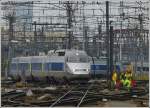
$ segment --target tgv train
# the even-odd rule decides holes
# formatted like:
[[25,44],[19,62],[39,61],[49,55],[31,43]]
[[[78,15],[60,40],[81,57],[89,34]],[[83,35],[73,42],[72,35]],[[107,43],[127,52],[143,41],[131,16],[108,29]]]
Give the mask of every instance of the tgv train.
[[[51,77],[51,76],[60,78],[67,77],[68,79],[75,78],[88,78],[93,75],[100,77],[106,76],[107,74],[107,65],[106,60],[102,59],[101,60],[96,58],[97,57],[88,57],[88,56],[85,51],[77,50],[71,49],[73,50],[50,50],[46,56],[38,56],[20,57],[12,58],[9,75],[10,76],[14,78],[17,78],[18,76],[22,78],[30,78],[31,76],[35,78],[40,78]],[[116,63],[115,67],[116,67],[117,72],[119,72],[126,69],[122,69],[123,67],[120,63]],[[142,74],[143,72],[147,74],[149,71],[149,66],[144,64]],[[139,65],[137,65],[137,72],[141,71],[141,69]]]
[[14,77],[12,78],[17,78],[18,76],[22,78],[30,78],[31,76],[35,78],[38,78],[51,77],[51,76],[60,78],[65,77],[69,78],[82,77],[89,77],[90,69],[90,63],[88,60],[88,55],[84,52],[86,51],[77,50],[71,49],[73,50],[50,50],[46,56],[36,56],[20,57],[12,58],[9,76]]

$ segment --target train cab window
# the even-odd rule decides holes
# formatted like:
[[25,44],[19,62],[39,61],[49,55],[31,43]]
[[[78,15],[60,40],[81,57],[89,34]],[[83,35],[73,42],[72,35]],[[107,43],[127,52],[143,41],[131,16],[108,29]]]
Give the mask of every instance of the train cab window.
[[80,57],[80,62],[88,62],[88,58],[86,57]]
[[58,52],[58,56],[65,56],[65,52]]
[[149,67],[147,67],[146,71],[149,71]]
[[147,67],[143,67],[143,71],[149,71],[149,68]]
[[72,62],[76,63],[83,62],[83,63],[88,62],[88,57],[86,56],[72,56],[68,57],[68,62]]

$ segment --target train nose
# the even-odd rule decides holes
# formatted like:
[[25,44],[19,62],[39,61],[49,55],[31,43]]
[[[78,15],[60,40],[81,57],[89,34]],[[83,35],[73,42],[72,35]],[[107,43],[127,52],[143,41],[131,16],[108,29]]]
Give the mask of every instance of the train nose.
[[90,64],[88,63],[69,63],[67,64],[69,69],[72,74],[81,74],[86,75],[84,74],[89,74],[90,70]]

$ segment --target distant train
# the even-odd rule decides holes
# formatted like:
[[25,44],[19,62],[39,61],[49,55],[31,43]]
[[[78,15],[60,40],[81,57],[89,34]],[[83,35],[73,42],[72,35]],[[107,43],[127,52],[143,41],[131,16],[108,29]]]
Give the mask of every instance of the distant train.
[[[149,73],[149,63],[145,62],[143,62],[143,66],[142,67],[140,62],[137,62],[136,65],[135,67],[135,63],[131,62],[129,63],[130,62],[125,62],[121,63],[117,62],[114,66],[115,66],[116,70],[118,73],[122,71],[126,71],[128,65],[131,64],[133,67],[132,66],[134,73],[140,74],[139,73],[145,74],[146,72],[146,74]],[[106,59],[99,59],[95,57],[90,57],[91,70],[91,74],[102,75],[106,75],[107,71],[107,63]]]
[[46,56],[38,56],[20,57],[12,58],[9,75],[14,78],[17,78],[18,76],[22,78],[30,78],[31,76],[35,78],[53,77],[61,78],[65,77],[69,79],[70,78],[81,77],[79,78],[89,77],[90,69],[90,63],[88,60],[88,55],[84,52],[86,51],[77,50],[71,49],[73,50],[50,50]]
[[[133,79],[138,80],[149,80],[149,63],[147,62],[140,63],[142,62],[135,62],[137,63],[134,62],[129,63],[132,64],[133,68],[132,66],[133,70]],[[128,65],[124,64],[123,65],[124,71],[125,69],[127,66]]]
[[[107,63],[106,59],[99,59],[95,57],[89,57],[89,59],[91,66],[91,73],[90,71],[91,76],[98,77],[106,77],[107,73]],[[115,67],[118,73],[119,72],[121,71],[120,64],[118,63],[116,63]]]

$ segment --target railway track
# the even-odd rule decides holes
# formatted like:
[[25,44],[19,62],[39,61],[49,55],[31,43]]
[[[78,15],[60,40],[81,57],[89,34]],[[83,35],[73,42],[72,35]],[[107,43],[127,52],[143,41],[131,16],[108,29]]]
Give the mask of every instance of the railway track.
[[15,90],[12,91],[4,93],[3,92],[1,96],[2,98],[2,106],[6,106],[4,105],[8,106],[6,105],[13,106],[29,106],[27,104],[20,101],[16,101],[15,99],[25,96],[25,92],[18,92]]
[[[148,99],[147,98],[139,97],[147,94],[148,94],[148,90],[143,88],[135,88],[130,92],[121,92],[121,90],[118,92],[117,93],[114,91],[103,92],[103,90],[107,89],[106,84],[100,83],[88,83],[84,84],[81,84],[69,86],[68,88],[64,89],[59,88],[53,91],[43,91],[43,88],[41,92],[39,89],[33,90],[31,91],[33,91],[35,95],[40,93],[43,95],[42,93],[46,93],[55,96],[53,99],[45,100],[40,100],[40,101],[36,99],[32,101],[27,101],[29,102],[24,101],[25,96],[26,98],[26,93],[25,91],[19,92],[15,90],[9,92],[3,93],[2,94],[2,106],[34,106],[38,107],[39,106],[43,106],[47,107],[48,106],[52,107],[63,106],[73,106],[77,107],[86,106],[86,105],[94,102],[95,103],[98,101],[102,101],[103,99],[112,100],[137,100],[137,102],[144,101],[148,101]],[[138,97],[133,97],[133,95],[137,95]]]
[[63,95],[57,99],[56,100],[55,102],[51,104],[51,107],[60,106],[73,106],[78,107],[83,106],[88,103],[99,101],[102,101],[103,99],[112,100],[120,100],[118,101],[122,100],[122,101],[134,99],[149,100],[144,98],[143,99],[139,97],[133,97],[133,95],[141,96],[146,94],[149,92],[145,89],[139,88],[135,88],[130,92],[124,92],[114,93],[110,93],[106,94],[102,92],[95,92],[97,91],[96,88],[101,90],[105,88],[101,87],[99,87],[93,84],[88,84],[90,85],[84,85],[84,87],[81,85],[71,89]]
[[65,102],[66,105],[70,105],[73,106],[71,105],[79,107],[82,103],[89,91],[92,86],[92,84],[87,84],[85,85],[79,85],[75,87],[72,88],[62,96],[57,99],[54,103],[52,103],[50,107],[59,106],[60,104],[60,106],[64,104]]

